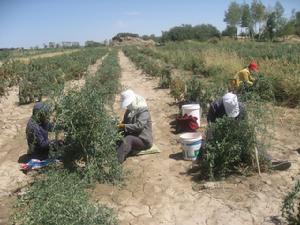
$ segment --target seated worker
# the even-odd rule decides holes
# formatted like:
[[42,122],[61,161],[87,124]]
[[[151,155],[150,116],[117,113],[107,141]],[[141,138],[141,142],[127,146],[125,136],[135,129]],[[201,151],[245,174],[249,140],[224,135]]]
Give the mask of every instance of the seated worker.
[[246,115],[246,112],[244,104],[238,101],[237,95],[234,94],[229,92],[222,97],[211,103],[210,106],[207,117],[207,121],[208,123],[215,122],[216,118],[221,118],[225,115],[239,119],[245,119]]
[[32,159],[36,159],[43,160],[48,158],[48,154],[49,152],[50,146],[62,145],[63,141],[49,141],[48,136],[48,131],[51,131],[53,129],[53,125],[49,122],[50,112],[49,108],[41,102],[37,102],[34,106],[32,115],[27,124],[26,131],[26,137],[29,149],[28,150],[28,154]]
[[252,77],[253,73],[258,72],[258,67],[256,63],[255,62],[251,62],[248,66],[248,67],[243,69],[236,74],[234,78],[230,80],[231,90],[236,90],[240,85],[243,81],[247,86],[252,86],[255,79]]
[[136,94],[130,89],[121,93],[121,108],[126,109],[123,120],[118,126],[118,128],[124,131],[124,137],[119,146],[117,150],[117,155],[119,163],[123,163],[130,152],[134,150],[144,150],[152,147],[153,142],[152,131],[152,125],[150,113],[148,109],[147,104],[144,98]]

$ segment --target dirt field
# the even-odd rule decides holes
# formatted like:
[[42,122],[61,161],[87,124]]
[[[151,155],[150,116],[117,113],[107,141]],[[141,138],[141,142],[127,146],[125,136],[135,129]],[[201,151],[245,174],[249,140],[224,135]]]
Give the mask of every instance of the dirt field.
[[[239,224],[243,225],[262,224],[280,224],[280,209],[283,196],[289,190],[294,179],[298,177],[298,171],[300,163],[298,154],[295,150],[300,147],[300,141],[298,136],[300,129],[300,123],[299,110],[278,108],[281,120],[277,119],[274,140],[275,147],[268,152],[277,159],[288,159],[293,160],[293,165],[288,171],[265,174],[248,177],[232,177],[225,181],[212,183],[212,182],[202,185],[194,181],[192,176],[187,174],[187,170],[193,166],[191,162],[182,160],[180,146],[177,142],[178,135],[173,134],[169,123],[174,119],[174,115],[178,112],[178,107],[173,104],[174,100],[168,94],[169,90],[157,89],[158,81],[143,74],[120,52],[120,64],[122,68],[122,83],[126,88],[130,88],[139,94],[145,97],[150,108],[152,117],[155,143],[162,152],[158,154],[128,158],[124,165],[125,169],[129,171],[125,186],[120,188],[112,187],[108,185],[98,184],[92,193],[93,198],[116,209],[122,225],[165,224],[171,225],[220,224]],[[118,99],[116,99],[115,108],[119,116],[123,113],[119,108]]]
[[[293,161],[292,166],[288,171],[276,172],[248,177],[242,177],[234,176],[225,181],[210,183],[203,185],[196,182],[192,175],[187,174],[187,170],[192,166],[191,161],[183,161],[177,135],[173,134],[170,123],[179,111],[167,89],[158,89],[158,80],[148,77],[137,69],[120,51],[119,56],[122,72],[122,85],[133,90],[146,98],[150,109],[153,122],[154,142],[160,149],[162,153],[128,158],[124,164],[125,169],[128,173],[124,187],[114,187],[109,185],[97,184],[94,189],[90,191],[93,199],[116,209],[121,225],[156,225],[160,224],[171,225],[190,225],[200,224],[206,225],[237,224],[244,225],[261,224],[265,225],[282,224],[280,213],[281,201],[296,179],[300,179],[299,173],[300,157],[296,150],[300,147],[299,133],[300,129],[300,109],[277,108],[278,115],[275,119],[274,140],[272,140],[274,146],[269,152],[275,159],[289,159]],[[19,157],[26,152],[27,147],[24,133],[27,121],[31,114],[33,104],[22,106],[17,106],[17,88],[11,90],[7,99],[1,99],[0,108],[0,224],[7,224],[10,207],[15,198],[13,194],[19,187],[26,184],[31,179],[19,171],[17,162]],[[124,112],[120,110],[117,97],[114,107],[117,114],[121,117]]]
[[[8,96],[0,98],[0,224],[7,224],[10,208],[15,198],[14,195],[19,189],[23,187],[31,181],[30,177],[23,174],[19,169],[18,161],[20,156],[24,155],[27,151],[27,144],[25,134],[26,124],[31,115],[33,104],[18,106],[18,87],[14,87],[9,90]],[[84,79],[67,82],[66,89],[71,88],[80,87],[84,85]],[[103,58],[98,60],[95,64],[89,67],[88,74],[93,75],[102,62]]]

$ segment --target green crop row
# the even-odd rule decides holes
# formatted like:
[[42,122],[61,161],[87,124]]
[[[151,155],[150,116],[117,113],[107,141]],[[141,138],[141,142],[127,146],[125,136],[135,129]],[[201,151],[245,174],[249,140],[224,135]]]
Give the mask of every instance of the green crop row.
[[88,186],[86,182],[79,177],[77,173],[71,173],[66,170],[58,170],[53,168],[46,172],[43,178],[36,179],[32,186],[30,186],[24,195],[20,196],[14,207],[14,214],[11,219],[10,224],[29,225],[45,224],[58,225],[65,225],[67,224],[80,225],[84,224],[95,225],[101,224],[106,225],[114,225],[118,224],[116,217],[112,210],[104,206],[89,200],[89,195],[84,191]]
[[[139,52],[143,54],[162,61],[171,65],[176,68],[189,71],[193,74],[195,74],[200,78],[207,78],[208,82],[204,81],[204,83],[215,83],[221,86],[219,88],[227,87],[228,79],[233,78],[236,73],[247,65],[251,60],[255,60],[259,65],[260,69],[260,73],[265,75],[264,77],[270,82],[272,91],[275,98],[275,102],[279,104],[294,107],[300,105],[300,67],[299,46],[294,44],[265,43],[247,42],[243,43],[237,42],[219,42],[216,44],[190,41],[188,42],[168,43],[164,46],[153,48],[140,48]],[[203,84],[203,79],[200,80]],[[260,78],[261,76],[256,77]]]
[[51,224],[55,225],[72,224],[97,224],[112,225],[119,224],[113,211],[102,205],[94,203],[90,200],[86,190],[96,181],[111,183],[116,184],[122,179],[122,169],[117,160],[116,151],[116,144],[119,138],[115,121],[110,115],[110,107],[115,95],[119,89],[119,79],[121,71],[118,62],[116,50],[112,50],[104,60],[95,75],[87,76],[85,86],[80,89],[71,90],[63,94],[51,99],[50,105],[53,109],[57,127],[64,128],[65,137],[64,141],[65,145],[58,150],[62,158],[64,169],[58,168],[47,168],[48,170],[44,176],[38,178],[25,194],[18,199],[16,206],[15,214],[12,219],[12,224]]
[[19,61],[6,61],[0,68],[0,79],[1,83],[0,90],[0,95],[4,95],[7,87],[19,84],[19,100],[20,104],[33,102],[35,98],[40,98],[51,93],[62,89],[66,80],[77,79],[81,78],[86,72],[88,66],[95,63],[97,59],[104,55],[108,51],[103,48],[97,48],[95,49],[87,49],[69,54],[62,55],[54,57],[34,59],[27,64],[22,63]]
[[[80,91],[76,90],[71,90],[66,94],[61,96],[55,104],[56,118],[56,122],[59,127],[65,127],[65,141],[66,145],[64,150],[67,162],[70,162],[70,166],[75,168],[90,180],[98,180],[102,182],[114,182],[121,179],[121,168],[116,157],[116,143],[119,138],[115,122],[108,113],[107,105],[110,107],[119,88],[119,82],[120,70],[115,49],[105,58],[99,70],[97,71],[95,76],[88,76],[85,85]],[[85,166],[83,169],[75,163],[80,160]]]
[[147,56],[141,52],[141,48],[140,48],[133,46],[127,46],[129,47],[124,47],[123,50],[126,56],[127,56],[134,62],[138,69],[142,69],[146,74],[156,77],[160,77],[160,82],[159,86],[162,88],[167,88],[170,86],[171,78],[171,67],[167,64],[161,61],[148,56]]

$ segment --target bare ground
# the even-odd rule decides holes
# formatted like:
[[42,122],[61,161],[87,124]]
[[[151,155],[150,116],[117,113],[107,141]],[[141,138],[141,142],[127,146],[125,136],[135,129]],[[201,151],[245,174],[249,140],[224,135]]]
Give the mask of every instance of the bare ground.
[[[282,200],[286,193],[291,187],[295,180],[299,178],[299,156],[297,150],[300,146],[299,134],[300,128],[300,118],[299,109],[290,109],[277,107],[278,115],[275,119],[274,138],[273,142],[274,146],[269,152],[276,159],[289,159],[293,161],[292,167],[287,171],[268,174],[256,175],[249,177],[241,177],[235,176],[221,182],[210,182],[202,185],[193,180],[193,177],[186,173],[191,166],[191,162],[182,160],[180,146],[177,141],[178,136],[173,133],[169,124],[179,111],[177,106],[173,104],[174,100],[170,96],[168,90],[157,88],[158,81],[148,77],[136,68],[123,54],[119,53],[120,63],[122,70],[122,84],[127,88],[131,88],[146,98],[152,114],[155,144],[159,147],[162,153],[128,158],[124,165],[125,170],[130,172],[127,176],[125,185],[121,187],[99,184],[91,191],[94,199],[116,209],[121,224],[132,224],[136,225],[143,224],[176,224],[180,225],[199,224],[241,224],[246,225],[251,224],[281,224],[280,209]],[[8,218],[14,198],[14,192],[31,180],[20,171],[17,163],[18,158],[27,151],[25,132],[26,123],[30,116],[33,104],[18,106],[18,90],[14,87],[9,92],[9,96],[1,99],[0,104],[0,224],[7,224]],[[119,109],[118,98],[114,105],[116,113],[121,117],[123,112]]]
[[[31,177],[26,175],[20,171],[18,162],[19,158],[27,152],[27,145],[25,131],[27,122],[32,113],[33,104],[23,105],[18,105],[18,87],[13,87],[8,91],[8,95],[0,99],[0,224],[7,224],[10,211],[11,211],[12,204],[15,198],[14,195],[19,189],[25,186],[31,181]],[[66,84],[66,90],[72,88],[81,88],[84,84],[84,77],[83,79],[71,81]],[[89,75],[93,75],[101,64],[104,56],[93,65],[89,66],[87,73]]]
[[[173,104],[174,100],[169,96],[169,90],[157,88],[158,81],[148,77],[135,67],[124,54],[120,52],[119,57],[122,73],[121,82],[126,88],[130,88],[147,99],[153,122],[154,137],[155,143],[162,152],[158,154],[128,158],[124,164],[124,169],[130,172],[126,178],[126,184],[122,187],[115,187],[108,185],[98,184],[92,191],[93,198],[116,209],[121,225],[161,224],[180,225],[208,224],[212,225],[231,224],[251,225],[256,224],[281,224],[280,209],[283,198],[291,187],[295,179],[299,179],[299,157],[297,151],[300,145],[299,135],[300,127],[299,109],[288,109],[276,107],[279,114],[275,119],[273,148],[268,151],[275,159],[289,159],[293,161],[292,167],[288,171],[268,173],[264,173],[261,177],[257,175],[249,177],[242,177],[234,176],[225,181],[217,182],[209,182],[204,185],[197,183],[192,176],[187,174],[187,170],[193,166],[191,162],[182,160],[180,146],[177,141],[178,136],[172,133],[169,123],[174,119],[174,115],[178,112],[178,107]],[[119,99],[116,99],[114,106],[116,112],[121,118],[122,112],[118,103]]]

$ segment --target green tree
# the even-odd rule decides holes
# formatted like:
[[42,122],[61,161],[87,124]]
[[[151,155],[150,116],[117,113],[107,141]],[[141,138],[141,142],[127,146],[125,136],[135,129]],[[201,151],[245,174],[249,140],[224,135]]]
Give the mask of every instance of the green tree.
[[268,37],[271,41],[273,40],[275,36],[276,26],[276,14],[275,12],[271,12],[268,16],[267,19],[266,28],[266,32]]
[[164,31],[163,30],[161,39],[163,42],[168,41],[178,41],[189,40],[194,39],[202,41],[208,40],[210,38],[215,37],[219,37],[220,33],[217,28],[209,24],[203,24],[194,26],[186,24],[182,24],[184,25],[174,27],[172,28],[168,31]]
[[228,36],[233,37],[235,36],[237,32],[237,28],[235,26],[231,26],[227,25],[227,26],[223,32],[222,31],[222,36]]
[[300,11],[298,11],[297,13],[296,11],[295,22],[295,33],[300,36]]
[[266,11],[265,7],[260,0],[259,1],[255,0],[253,0],[251,4],[251,14],[254,27],[254,32],[260,36],[262,32],[261,26],[262,28],[262,24],[265,20],[266,16]]
[[203,41],[207,40],[212,37],[219,37],[220,35],[220,33],[217,28],[209,24],[201,24],[203,25],[198,25],[193,27],[194,32],[194,38],[198,40]]
[[242,11],[241,18],[241,27],[246,29],[245,33],[247,34],[248,33],[249,35],[252,30],[252,20],[251,15],[250,8],[249,4],[244,3],[241,7],[241,13]]
[[225,11],[225,15],[224,22],[228,23],[227,24],[227,25],[237,27],[240,22],[241,16],[241,8],[239,4],[235,2],[231,2],[227,11]]
[[274,8],[275,8],[276,22],[276,29],[277,35],[280,35],[280,32],[282,28],[286,25],[287,21],[287,19],[283,17],[284,11],[284,9],[280,2],[277,1]]

